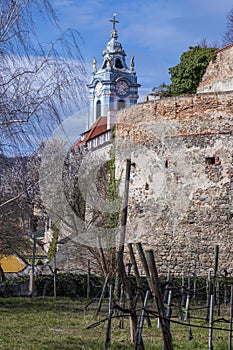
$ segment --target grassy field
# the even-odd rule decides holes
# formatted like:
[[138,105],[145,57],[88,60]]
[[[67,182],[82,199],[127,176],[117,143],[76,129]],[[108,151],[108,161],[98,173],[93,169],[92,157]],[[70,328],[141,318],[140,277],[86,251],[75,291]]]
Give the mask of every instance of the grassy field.
[[[88,326],[106,317],[107,313],[103,312],[97,320],[93,310],[84,311],[85,300],[73,300],[66,298],[58,298],[55,300],[51,298],[0,298],[0,314],[1,318],[0,335],[0,349],[9,350],[57,350],[61,349],[66,350],[102,350],[104,345],[107,322],[103,322],[96,328],[87,329]],[[208,349],[208,329],[192,327],[193,340],[188,340],[189,332],[188,328],[174,323],[171,323],[171,330],[174,350],[179,349],[189,350],[196,349],[203,350]],[[112,323],[111,344],[111,349],[134,349],[134,345],[130,344],[129,329],[128,319],[125,319],[125,329],[119,329],[119,319],[113,319]],[[162,343],[161,330],[157,328],[157,319],[152,319],[152,328],[147,328],[146,323],[143,332],[143,337],[146,350],[162,350]],[[228,350],[228,332],[214,330],[213,336],[214,342],[214,349],[221,350]],[[228,329],[228,324],[222,321],[215,324],[216,327]],[[191,323],[208,326],[205,321],[199,321],[195,319],[191,319]],[[229,310],[225,310],[226,317]]]

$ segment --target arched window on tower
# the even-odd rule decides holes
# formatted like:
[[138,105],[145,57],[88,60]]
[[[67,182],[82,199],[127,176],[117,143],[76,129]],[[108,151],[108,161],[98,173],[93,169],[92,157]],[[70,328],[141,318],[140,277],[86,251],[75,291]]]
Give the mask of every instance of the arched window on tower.
[[117,58],[115,63],[115,67],[120,69],[124,68],[123,67],[121,60],[118,58]]
[[101,102],[102,101],[98,100],[96,106],[96,119],[98,119],[101,115]]
[[125,101],[123,100],[118,100],[118,108],[116,109],[120,110],[125,108]]
[[105,60],[103,65],[102,68],[103,69],[105,69],[107,66],[107,60]]

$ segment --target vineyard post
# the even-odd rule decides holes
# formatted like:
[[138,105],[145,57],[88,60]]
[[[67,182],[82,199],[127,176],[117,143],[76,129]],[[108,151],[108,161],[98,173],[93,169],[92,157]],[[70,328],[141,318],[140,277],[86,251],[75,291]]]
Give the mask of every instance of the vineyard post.
[[184,273],[182,270],[182,279],[181,294],[181,307],[184,307],[185,303],[185,282]]
[[104,285],[102,289],[98,304],[96,314],[97,317],[101,309],[102,303],[104,296],[105,291],[108,283],[109,277],[109,273],[108,273],[105,279]]
[[190,293],[190,274],[188,274],[188,284],[187,282],[188,286],[188,293]]
[[152,287],[150,274],[148,264],[143,250],[141,242],[137,242],[139,243],[136,243],[136,246],[142,263],[144,270],[146,274],[147,281],[151,291],[152,291]]
[[54,287],[53,285],[54,289],[54,297],[56,300],[57,292],[57,287],[56,289],[57,283],[57,265],[56,256],[56,252],[55,250],[54,259],[54,270],[53,281]]
[[211,272],[209,269],[208,274],[206,286],[206,296],[207,296],[206,300],[207,308],[206,321],[210,320],[209,319],[209,315],[210,301],[211,284]]
[[215,257],[214,274],[214,278],[213,295],[215,305],[217,303],[216,296],[217,283],[218,273],[218,269],[219,253],[219,245],[216,245],[215,250]]
[[164,343],[165,345],[164,349],[167,350],[173,350],[172,339],[170,331],[168,325],[167,327],[166,316],[164,306],[161,293],[161,289],[159,280],[153,252],[152,250],[148,250],[147,252],[146,250],[146,256],[150,273],[150,276],[152,289],[157,306],[161,326],[162,330]]
[[193,287],[193,299],[196,300],[196,293],[197,277],[197,272],[196,265],[196,261],[195,259],[194,266],[194,272]]
[[135,277],[137,286],[139,289],[141,286],[141,280],[137,264],[133,250],[132,243],[128,243],[128,249],[130,257],[131,262],[133,267]]
[[87,298],[91,297],[90,296],[90,259],[88,259],[87,275]]
[[231,285],[231,289],[230,306],[230,314],[229,329],[229,333],[228,346],[228,350],[232,350],[232,326],[233,310],[233,285]]
[[[139,290],[142,302],[143,302],[144,298],[144,294],[142,290],[142,283],[138,268],[137,263],[133,249],[132,244],[133,243],[129,243],[128,246],[129,253],[131,261],[133,267],[134,273],[136,279],[136,283]],[[148,327],[151,327],[151,322],[148,313],[146,312],[147,317],[147,321]]]
[[228,286],[227,276],[228,274],[226,269],[223,271],[225,272],[224,281],[224,304],[226,305],[228,300],[227,293],[227,284]]
[[220,316],[220,293],[219,278],[217,274],[216,281],[216,295],[217,311],[217,315]]
[[131,160],[127,158],[126,163],[125,186],[124,190],[124,194],[123,207],[121,213],[121,228],[119,240],[119,245],[117,251],[117,261],[116,290],[118,297],[120,293],[120,283],[122,283],[127,294],[129,299],[130,307],[130,328],[131,342],[134,343],[136,335],[137,327],[136,301],[133,297],[132,292],[131,284],[129,279],[126,273],[124,261],[124,251],[126,230],[127,220],[128,207],[129,187],[130,176],[131,164]]
[[187,327],[189,336],[189,340],[190,342],[193,338],[192,332],[190,324],[190,318],[189,305],[190,297],[188,293],[186,300],[185,312],[185,316],[184,318],[187,322]]
[[135,350],[145,350],[142,338],[142,333],[144,322],[145,311],[149,294],[149,290],[147,290],[145,296],[142,309],[138,326],[136,338],[136,343]]
[[107,265],[105,257],[104,252],[101,241],[100,237],[98,235],[98,250],[101,263],[102,269],[103,272],[105,277],[106,277],[108,272]]
[[165,304],[168,298],[169,288],[170,278],[171,280],[170,274],[170,270],[169,268],[167,275],[166,284],[164,294],[164,302]]
[[112,285],[111,283],[109,290],[109,305],[108,318],[108,322],[106,332],[105,349],[105,350],[109,348],[110,348],[111,344],[111,323],[113,311],[113,298]]
[[214,297],[211,293],[210,299],[210,303],[209,318],[209,322],[208,339],[208,350],[213,350],[212,338],[213,334],[213,307],[214,301]]
[[[121,308],[125,308],[125,301],[124,290],[124,286],[122,283],[121,286],[120,297],[119,304]],[[120,318],[120,322],[119,327],[120,329],[124,329],[124,316],[122,312],[122,317]]]
[[172,313],[171,307],[172,291],[170,290],[168,294],[168,299],[167,306],[166,317],[168,320],[168,324],[170,323],[171,311]]
[[[167,326],[170,330],[170,325],[171,309],[171,304],[172,292],[170,289],[167,294],[166,299],[164,297],[163,301],[164,299],[164,304],[166,304],[166,311],[165,313],[166,317]],[[157,323],[157,328],[160,328],[160,324],[159,317]],[[165,350],[165,345],[163,342],[163,350]]]

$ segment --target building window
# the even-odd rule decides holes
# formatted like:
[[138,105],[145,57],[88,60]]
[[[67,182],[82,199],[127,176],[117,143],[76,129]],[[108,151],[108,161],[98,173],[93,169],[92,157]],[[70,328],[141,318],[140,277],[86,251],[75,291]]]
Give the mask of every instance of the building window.
[[205,172],[210,179],[216,182],[220,180],[222,176],[222,167],[220,158],[216,155],[217,156],[210,157],[206,157],[205,160],[206,163]]
[[123,67],[121,60],[118,58],[117,58],[115,63],[115,67],[119,69],[122,69]]
[[98,143],[97,141],[99,140],[96,138],[94,139],[93,140],[93,147],[97,147]]
[[119,100],[118,103],[118,110],[124,109],[125,107],[125,101],[123,100]]
[[101,101],[97,101],[96,108],[96,119],[98,119],[101,115]]
[[211,165],[215,164],[215,157],[207,157],[205,158],[205,162],[207,165]]
[[101,135],[99,139],[99,143],[102,144],[104,143],[104,135]]
[[109,141],[109,132],[105,134],[105,140],[106,142]]

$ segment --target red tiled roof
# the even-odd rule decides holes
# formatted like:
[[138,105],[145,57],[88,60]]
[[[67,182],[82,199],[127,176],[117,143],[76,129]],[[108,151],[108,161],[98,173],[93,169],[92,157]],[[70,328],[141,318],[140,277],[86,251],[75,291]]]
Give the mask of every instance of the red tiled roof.
[[77,147],[87,143],[88,141],[93,139],[99,136],[107,131],[107,117],[99,117],[96,121],[90,128],[90,129],[85,132],[82,134],[81,135],[82,137],[75,143],[74,147]]

